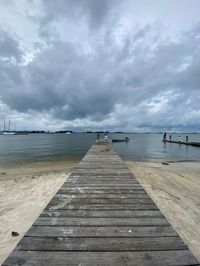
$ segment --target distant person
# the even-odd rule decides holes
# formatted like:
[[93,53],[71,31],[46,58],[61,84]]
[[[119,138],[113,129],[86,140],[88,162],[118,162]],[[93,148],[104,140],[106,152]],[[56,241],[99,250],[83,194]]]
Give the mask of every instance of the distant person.
[[104,137],[105,141],[108,141],[108,135],[106,133]]
[[167,133],[165,132],[163,136],[163,141],[167,141],[166,140]]
[[182,141],[182,137],[180,136],[178,138],[180,143]]
[[172,137],[170,134],[169,139],[171,142]]
[[99,132],[97,135],[97,140],[99,140],[100,136]]
[[189,140],[187,135],[186,138],[186,142],[190,141]]

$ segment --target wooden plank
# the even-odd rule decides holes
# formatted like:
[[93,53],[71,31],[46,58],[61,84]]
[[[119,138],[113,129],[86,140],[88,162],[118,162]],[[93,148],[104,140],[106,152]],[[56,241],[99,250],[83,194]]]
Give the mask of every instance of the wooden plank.
[[85,184],[85,185],[83,184],[79,185],[75,183],[73,184],[64,183],[63,185],[64,189],[65,187],[70,188],[78,188],[76,187],[88,189],[90,188],[95,189],[116,189],[114,188],[119,189],[125,189],[129,188],[134,189],[139,189],[142,187],[139,185],[133,185],[133,186],[126,184],[122,185],[118,184],[110,185],[105,184],[105,183],[101,185],[95,184]]
[[124,184],[136,185],[140,185],[141,184],[137,181],[132,179],[133,180],[129,179],[124,179],[126,178],[122,179],[123,178],[114,179],[96,178],[98,179],[90,178],[86,178],[82,179],[78,178],[71,178],[69,179],[68,179],[66,183],[71,184],[69,183],[83,184],[88,183],[86,184],[90,183],[89,184],[91,183],[96,184],[103,184],[101,183],[106,182],[106,184],[110,184],[109,183],[113,184],[117,183]]
[[41,237],[29,237],[27,236],[22,239],[17,246],[16,250],[39,251],[73,251],[71,250],[80,251],[99,251],[103,252],[116,251],[146,251],[179,250],[184,250],[188,248],[179,237],[158,237],[128,238],[106,238],[106,242],[104,238],[88,238],[86,237],[82,238],[60,237],[47,237],[49,238]]
[[98,168],[108,169],[113,168],[111,169],[118,168],[116,169],[120,168],[122,171],[122,169],[126,169],[127,171],[128,167],[122,160],[121,162],[119,161],[112,163],[106,162],[102,162],[100,163],[99,161],[95,162],[93,160],[92,164],[91,162],[83,161],[81,162],[80,163],[76,165],[74,169],[82,168],[83,169],[87,168],[91,169],[95,167]]
[[97,181],[99,180],[91,181],[87,182],[86,180],[84,181],[77,181],[79,182],[71,180],[67,182],[68,186],[81,186],[79,187],[86,186],[101,186],[103,182],[104,184],[105,182],[108,187],[110,186],[114,187],[116,186],[120,187],[127,186],[133,187],[132,186],[136,187],[140,187],[141,185],[139,183],[135,182],[120,181],[114,182],[116,181],[111,182],[113,181]]
[[98,175],[100,176],[89,176],[85,175],[85,176],[80,175],[82,176],[78,176],[74,175],[76,176],[70,176],[66,182],[70,180],[77,181],[116,181],[114,182],[119,181],[130,181],[128,182],[132,181],[134,183],[138,183],[140,182],[132,177],[126,177],[128,176],[122,177],[116,177],[104,176]]
[[158,210],[157,206],[154,204],[128,204],[125,205],[121,204],[122,205],[114,204],[106,204],[108,205],[102,204],[89,204],[85,205],[79,204],[58,204],[52,205],[54,204],[49,203],[45,209],[46,210],[102,210],[106,211],[115,210]]
[[148,195],[144,193],[134,194],[133,193],[129,194],[106,194],[106,195],[102,193],[95,193],[81,194],[83,193],[75,194],[66,194],[62,191],[58,191],[54,198],[62,198],[62,196],[65,198],[87,199],[101,199],[99,198],[108,199],[121,199],[123,202],[123,199],[149,199],[149,197]]
[[128,167],[122,167],[118,165],[112,166],[113,165],[108,166],[100,165],[100,163],[97,167],[97,165],[92,165],[78,166],[74,168],[74,171],[77,172],[84,172],[82,171],[91,172],[95,172],[93,171],[102,172],[100,171],[106,172],[110,172],[108,171],[114,172],[116,171],[123,172],[127,173],[129,171]]
[[133,218],[129,219],[125,218],[88,218],[90,217],[84,218],[71,218],[47,217],[40,217],[35,221],[34,225],[38,225],[59,226],[164,226],[169,225],[168,221],[164,218]]
[[83,173],[86,174],[95,175],[96,173],[99,174],[108,174],[106,175],[110,174],[111,175],[122,176],[128,174],[126,175],[130,175],[130,173],[128,169],[127,170],[123,170],[115,169],[117,170],[110,168],[112,169],[76,169],[75,168],[74,173],[79,174]]
[[62,186],[58,192],[58,193],[73,194],[92,194],[90,193],[99,194],[119,194],[123,195],[124,194],[128,194],[133,193],[133,195],[140,194],[146,194],[145,190],[142,188],[134,188],[134,187],[130,189],[131,188],[109,188],[99,189],[88,188],[88,189],[76,187],[77,188],[69,188],[66,186]]
[[59,197],[63,194],[60,194],[53,198],[49,204],[56,205],[64,205],[62,206],[69,204],[80,204],[85,205],[90,204],[116,204],[120,205],[133,204],[151,204],[154,202],[149,198],[144,198],[146,199],[140,198],[127,198],[123,199],[119,198],[79,198],[73,198],[68,195],[63,195],[67,197]]
[[29,252],[23,251],[15,251],[7,260],[3,266],[19,265],[28,266],[33,266],[37,265],[42,266],[83,266],[100,266],[104,265],[108,266],[121,266],[125,265],[130,266],[187,266],[199,266],[199,263],[195,259],[193,255],[187,250],[181,250],[177,251],[157,251],[123,252],[68,252],[30,251]]
[[72,177],[82,178],[80,177],[88,178],[86,177],[94,179],[97,178],[97,179],[100,178],[104,178],[108,179],[108,178],[117,180],[119,178],[126,179],[126,178],[128,179],[135,180],[139,181],[136,178],[129,173],[130,174],[125,173],[127,174],[118,175],[116,176],[114,172],[114,174],[102,173],[103,172],[99,173],[96,173],[95,175],[92,173],[83,173],[85,172],[80,173],[72,172],[71,176],[70,174],[70,179],[71,177],[74,178]]
[[113,237],[156,237],[177,236],[177,234],[171,226],[164,226],[160,227],[152,226],[150,227],[146,226],[140,227],[142,226],[135,227],[131,226],[127,227],[119,226],[101,227],[103,226],[95,227],[86,227],[66,226],[32,226],[27,233],[26,236],[30,236],[35,237],[33,236],[48,237],[62,237],[66,236],[71,237],[106,237],[104,238]]
[[162,213],[158,210],[112,210],[108,211],[96,210],[53,210],[51,211],[43,211],[40,216],[41,217],[83,217],[89,217],[87,218],[95,217],[104,218],[102,217],[117,218],[121,218],[121,217],[125,218],[150,217],[158,218],[162,218],[164,217]]
[[135,186],[133,185],[138,185],[142,186],[141,185],[138,181],[128,178],[130,179],[124,178],[117,178],[113,179],[109,178],[94,178],[88,177],[90,178],[85,177],[83,178],[72,178],[68,179],[65,183],[67,184],[71,183],[84,184],[88,184],[93,183],[102,185],[104,182],[109,183],[122,183],[129,184]]

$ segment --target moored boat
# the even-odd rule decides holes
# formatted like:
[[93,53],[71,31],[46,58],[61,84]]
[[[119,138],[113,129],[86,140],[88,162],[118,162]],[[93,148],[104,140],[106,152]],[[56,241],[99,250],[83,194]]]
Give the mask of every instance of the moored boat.
[[127,137],[123,139],[112,139],[112,142],[128,142],[130,139]]

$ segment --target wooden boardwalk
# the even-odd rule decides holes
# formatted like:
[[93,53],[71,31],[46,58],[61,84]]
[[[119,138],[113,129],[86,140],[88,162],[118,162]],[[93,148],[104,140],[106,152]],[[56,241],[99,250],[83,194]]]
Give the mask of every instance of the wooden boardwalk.
[[194,257],[149,196],[121,159],[112,149],[111,144],[103,142],[99,142],[94,145],[74,170],[68,179],[53,198],[8,258],[3,265],[39,265],[41,266],[48,265],[61,266],[59,265],[100,266],[100,265],[107,266],[111,265],[120,266],[127,265],[132,266],[137,265],[141,266],[190,265],[200,265]]

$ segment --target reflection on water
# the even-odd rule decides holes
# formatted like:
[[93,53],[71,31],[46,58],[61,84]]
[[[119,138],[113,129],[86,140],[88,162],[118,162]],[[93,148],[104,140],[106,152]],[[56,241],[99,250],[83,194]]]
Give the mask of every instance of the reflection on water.
[[[80,134],[73,134],[69,135],[63,134],[44,134],[22,135],[4,136],[0,135],[0,164],[11,163],[18,163],[44,161],[66,160],[81,159],[95,141],[96,139],[96,134]],[[170,143],[162,143],[162,134],[110,134],[108,138],[125,138],[127,135],[130,141],[126,143],[113,143],[113,147],[123,159],[130,160],[200,160],[200,148]],[[200,134],[187,134],[189,137],[189,141],[200,141]],[[172,134],[172,140],[178,140],[179,134]],[[186,134],[181,134],[183,140],[185,140]]]

